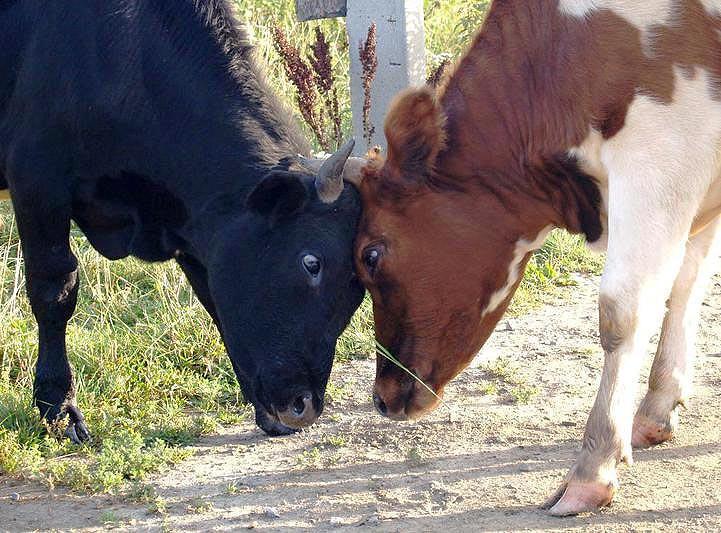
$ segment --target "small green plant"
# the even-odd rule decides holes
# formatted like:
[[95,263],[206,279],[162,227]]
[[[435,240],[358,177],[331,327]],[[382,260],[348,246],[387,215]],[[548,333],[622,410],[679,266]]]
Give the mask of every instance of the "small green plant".
[[304,450],[301,454],[297,459],[298,465],[305,468],[318,467],[321,463],[321,450],[319,446],[315,446],[309,450]]
[[140,482],[135,482],[131,484],[126,496],[130,500],[135,502],[144,503],[152,502],[158,497],[156,489],[151,485]]
[[163,516],[168,516],[168,505],[166,500],[160,496],[157,496],[149,503],[148,510],[149,513]]
[[510,390],[510,394],[514,401],[518,404],[527,404],[539,393],[539,389],[534,386],[521,385],[517,385]]
[[485,396],[493,396],[498,394],[498,387],[495,383],[488,381],[481,383],[479,389],[480,393]]
[[345,398],[348,394],[343,385],[337,385],[333,382],[329,382],[326,388],[326,396],[330,403],[334,403],[340,401]]
[[407,458],[410,462],[417,463],[421,463],[425,461],[425,457],[421,449],[417,446],[413,446],[408,450],[407,454]]
[[121,518],[112,510],[106,510],[101,513],[99,518],[100,522],[106,526],[117,526],[121,523]]
[[503,394],[509,402],[517,404],[526,404],[541,391],[536,387],[528,384],[514,367],[509,359],[501,357],[485,366],[485,370],[490,380],[482,385],[482,392],[485,394]]
[[348,443],[347,439],[341,435],[329,435],[324,439],[325,444],[333,448],[340,448],[345,447]]
[[513,368],[509,359],[500,356],[499,358],[486,365],[485,370],[492,378],[506,383],[517,384],[517,371]]
[[196,514],[201,514],[212,511],[214,507],[212,502],[205,500],[201,498],[194,498],[188,502],[187,507],[188,512]]

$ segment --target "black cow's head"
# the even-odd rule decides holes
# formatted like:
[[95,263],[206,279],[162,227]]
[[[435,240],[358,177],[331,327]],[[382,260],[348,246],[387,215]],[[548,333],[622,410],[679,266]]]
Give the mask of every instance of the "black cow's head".
[[281,434],[312,424],[322,412],[324,393],[331,369],[337,339],[360,304],[364,292],[354,272],[353,245],[361,209],[359,195],[355,187],[344,187],[344,170],[358,174],[360,160],[348,159],[353,147],[352,141],[338,153],[316,167],[305,161],[306,170],[278,170],[267,175],[248,196],[246,213],[230,222],[214,240],[213,252],[207,268],[210,293],[216,308],[224,340],[245,395],[255,406],[257,424],[270,434]]

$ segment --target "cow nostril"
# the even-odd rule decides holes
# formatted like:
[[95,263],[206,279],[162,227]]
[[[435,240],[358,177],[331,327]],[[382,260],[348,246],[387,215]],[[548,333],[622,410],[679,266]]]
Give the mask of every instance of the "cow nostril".
[[386,416],[387,414],[387,406],[377,393],[373,396],[374,403],[377,410],[381,415]]
[[293,415],[298,417],[302,417],[305,412],[307,406],[310,402],[307,394],[297,396],[292,405],[292,409]]

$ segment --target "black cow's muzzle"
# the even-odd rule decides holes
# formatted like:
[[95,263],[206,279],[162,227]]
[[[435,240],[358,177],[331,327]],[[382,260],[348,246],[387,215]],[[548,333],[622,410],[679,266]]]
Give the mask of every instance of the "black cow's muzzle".
[[317,420],[321,413],[322,409],[322,405],[317,396],[308,391],[304,391],[296,396],[286,409],[280,411],[276,411],[276,416],[281,423],[291,428],[298,429],[310,426]]

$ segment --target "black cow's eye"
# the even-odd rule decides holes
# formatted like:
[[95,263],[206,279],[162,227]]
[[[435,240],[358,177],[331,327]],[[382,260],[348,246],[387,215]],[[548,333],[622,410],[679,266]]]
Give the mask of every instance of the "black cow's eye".
[[377,268],[381,255],[380,251],[376,248],[370,248],[366,249],[363,255],[363,261],[369,273],[373,274]]
[[306,270],[311,276],[316,277],[320,274],[321,270],[321,261],[314,255],[310,254],[306,254],[302,259],[303,265]]

